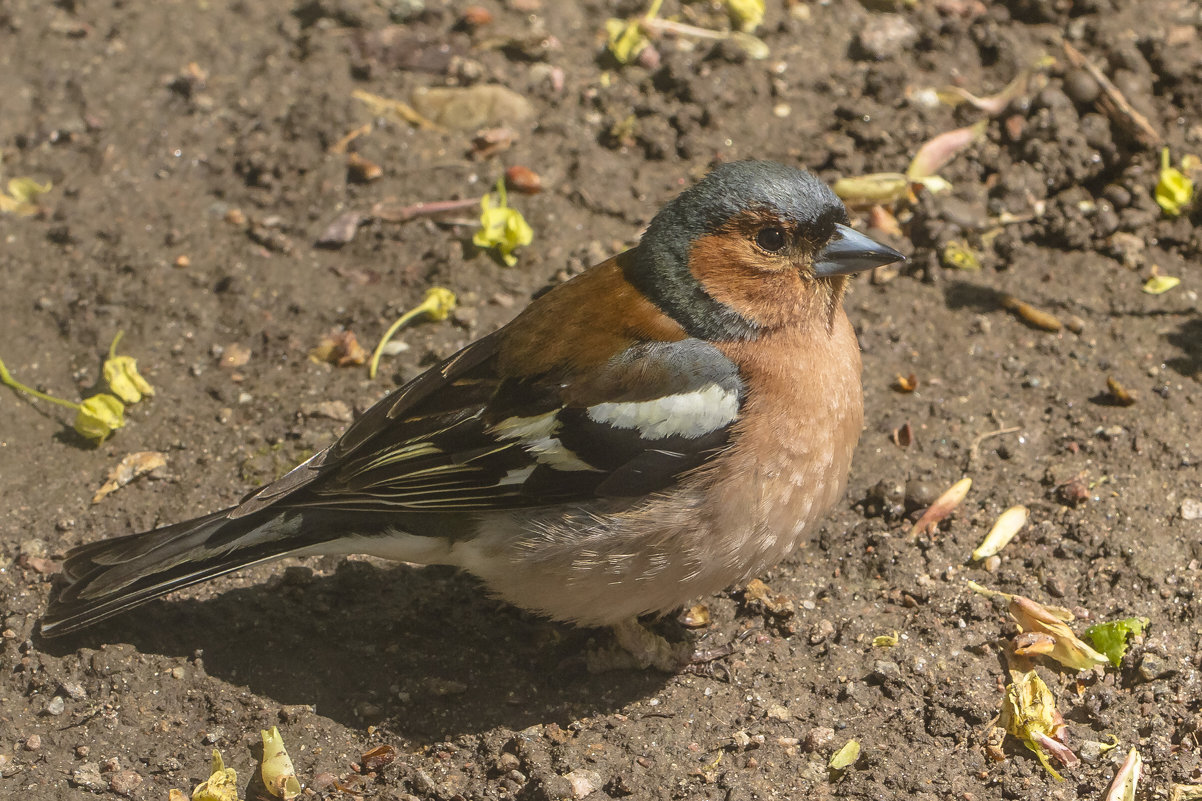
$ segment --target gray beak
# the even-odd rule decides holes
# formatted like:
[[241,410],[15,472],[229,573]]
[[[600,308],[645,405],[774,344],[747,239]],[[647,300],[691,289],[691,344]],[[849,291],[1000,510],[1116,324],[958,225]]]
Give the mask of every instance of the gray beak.
[[905,257],[895,250],[872,239],[848,226],[837,224],[835,234],[819,254],[813,268],[815,275],[822,277],[853,274],[899,261],[905,261]]

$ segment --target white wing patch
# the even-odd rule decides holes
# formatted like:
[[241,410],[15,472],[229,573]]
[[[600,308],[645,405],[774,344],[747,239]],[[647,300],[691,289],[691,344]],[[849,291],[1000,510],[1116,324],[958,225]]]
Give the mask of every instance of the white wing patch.
[[531,417],[510,417],[501,421],[491,428],[490,433],[502,440],[519,440],[523,448],[535,457],[537,461],[559,470],[568,471],[594,471],[598,469],[579,458],[575,453],[563,446],[562,442],[554,436],[559,424],[557,410],[540,415]]
[[697,438],[726,426],[737,418],[739,407],[738,395],[713,382],[698,390],[640,402],[605,402],[588,407],[587,414],[594,421],[625,429],[636,429],[645,439],[658,439],[674,436]]
[[528,417],[509,417],[492,426],[490,432],[499,439],[506,440],[514,439],[529,440],[551,436],[558,423],[557,417],[558,409],[540,415]]

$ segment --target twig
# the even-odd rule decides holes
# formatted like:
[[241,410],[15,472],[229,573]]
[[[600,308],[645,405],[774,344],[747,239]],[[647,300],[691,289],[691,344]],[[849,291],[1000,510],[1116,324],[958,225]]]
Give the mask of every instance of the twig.
[[1133,107],[1106,75],[1083,54],[1065,40],[1062,44],[1068,58],[1075,66],[1086,70],[1102,89],[1102,94],[1096,102],[1100,109],[1121,126],[1138,141],[1148,147],[1157,147],[1162,144],[1163,138],[1148,119]]
[[445,213],[460,211],[479,206],[481,201],[478,197],[453,200],[422,202],[400,207],[393,206],[383,203],[375,203],[369,215],[385,222],[404,222],[418,217],[433,216]]
[[1017,432],[1021,430],[1021,426],[1014,426],[981,434],[974,439],[970,447],[966,463],[965,472],[969,472],[976,457],[980,444],[987,439],[1003,435]]

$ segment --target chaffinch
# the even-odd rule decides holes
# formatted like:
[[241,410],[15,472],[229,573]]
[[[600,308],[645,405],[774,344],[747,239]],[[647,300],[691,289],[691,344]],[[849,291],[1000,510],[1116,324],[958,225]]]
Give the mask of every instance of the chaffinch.
[[[623,645],[643,650],[634,620],[746,581],[780,561],[807,536],[844,490],[863,415],[858,342],[841,304],[849,275],[904,257],[848,227],[845,208],[830,189],[810,173],[764,160],[722,164],[656,214],[637,246],[582,273],[535,300],[509,324],[467,346],[376,403],[332,445],[230,509],[159,529],[84,545],[69,552],[62,571],[66,581],[41,623],[45,636],[67,633],[179,588],[285,555],[362,553],[413,563],[454,565],[478,576],[491,593],[521,608],[586,626],[614,625]],[[663,654],[641,657],[659,665]]]

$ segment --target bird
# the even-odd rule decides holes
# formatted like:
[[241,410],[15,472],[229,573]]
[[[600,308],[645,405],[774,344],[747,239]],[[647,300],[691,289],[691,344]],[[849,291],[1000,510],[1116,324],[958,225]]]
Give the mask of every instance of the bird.
[[73,632],[174,590],[284,556],[363,554],[410,563],[451,565],[475,575],[492,596],[544,617],[588,627],[609,627],[643,667],[679,667],[681,652],[641,627],[639,617],[666,614],[691,601],[745,583],[778,563],[808,538],[844,492],[863,421],[860,350],[842,301],[852,274],[905,259],[901,253],[851,228],[844,204],[824,182],[804,169],[761,159],[720,163],[656,212],[636,245],[538,296],[510,322],[464,347],[376,402],[331,445],[230,508],[166,527],[83,544],[66,554],[59,587],[40,624],[45,637]]

